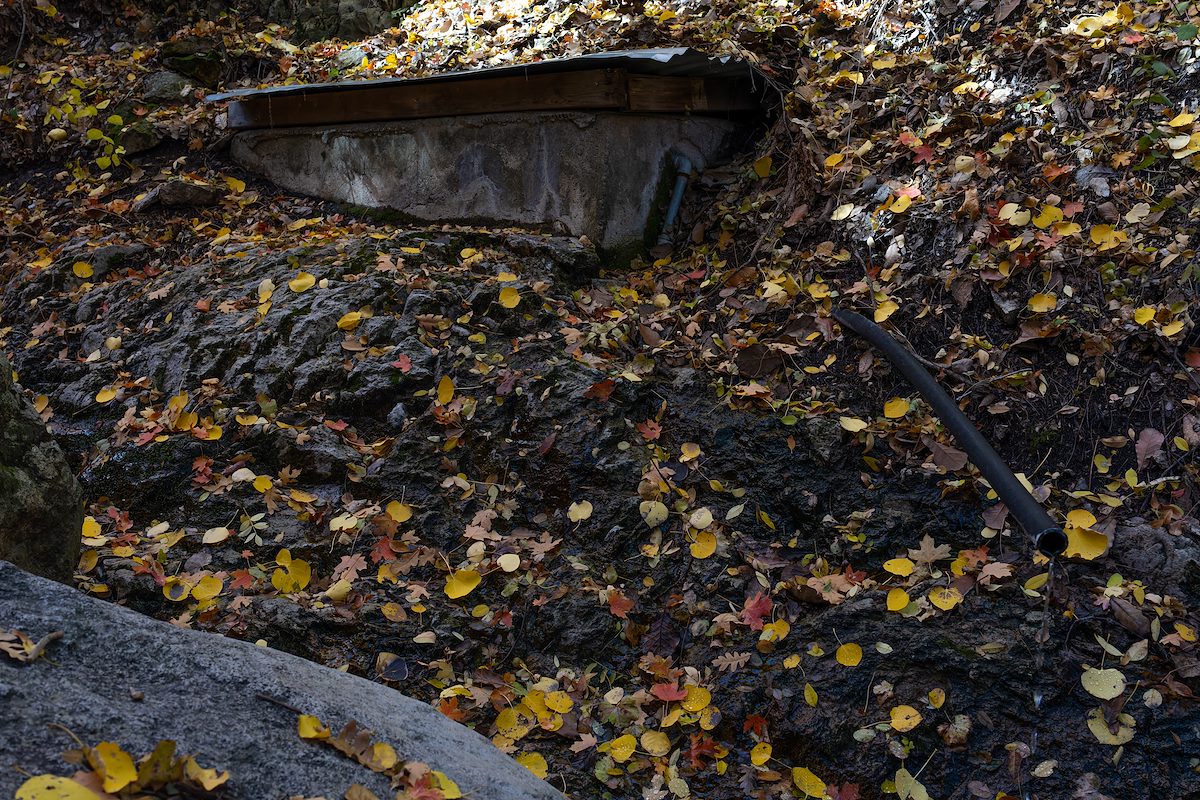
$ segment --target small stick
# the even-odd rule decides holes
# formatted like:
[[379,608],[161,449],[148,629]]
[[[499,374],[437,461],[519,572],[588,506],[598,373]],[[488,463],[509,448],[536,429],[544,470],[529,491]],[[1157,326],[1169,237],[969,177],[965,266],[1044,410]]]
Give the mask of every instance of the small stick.
[[64,631],[55,631],[46,635],[39,640],[28,654],[27,658],[27,662],[32,662],[42,655],[50,643],[64,637]]

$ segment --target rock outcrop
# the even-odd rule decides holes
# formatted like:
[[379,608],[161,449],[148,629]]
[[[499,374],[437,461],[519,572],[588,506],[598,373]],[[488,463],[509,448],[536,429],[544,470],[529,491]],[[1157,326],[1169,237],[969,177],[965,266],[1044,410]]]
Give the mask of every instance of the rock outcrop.
[[0,561],[0,606],[5,627],[15,628],[36,641],[55,631],[63,632],[42,657],[24,665],[0,655],[0,691],[6,732],[0,738],[0,796],[9,797],[29,774],[72,774],[74,770],[59,754],[75,745],[65,729],[90,746],[108,740],[135,754],[149,753],[160,740],[175,740],[179,752],[196,754],[205,766],[230,772],[224,795],[266,800],[296,796],[341,798],[354,783],[389,798],[388,779],[319,742],[299,738],[297,715],[286,706],[316,716],[336,732],[352,720],[375,741],[390,743],[402,760],[421,762],[453,779],[464,796],[481,800],[562,800],[562,796],[476,733],[446,718],[431,707],[383,686],[264,647],[169,625],[20,571]]
[[83,516],[81,490],[58,445],[50,435],[35,409],[14,387],[11,366],[5,355],[0,351],[0,556],[31,572],[58,580],[68,580],[78,560]]

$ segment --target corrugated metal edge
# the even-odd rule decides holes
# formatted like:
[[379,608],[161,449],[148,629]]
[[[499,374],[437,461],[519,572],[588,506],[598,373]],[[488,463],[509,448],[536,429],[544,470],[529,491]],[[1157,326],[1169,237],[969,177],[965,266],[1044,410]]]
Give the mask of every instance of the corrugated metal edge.
[[206,96],[208,102],[245,99],[261,96],[274,96],[331,92],[349,88],[378,87],[400,84],[414,85],[526,74],[539,74],[597,68],[599,61],[605,67],[624,68],[633,74],[656,75],[675,77],[710,77],[751,78],[758,82],[764,78],[752,64],[729,56],[712,56],[688,47],[679,47],[607,52],[509,66],[460,71],[418,78],[387,78],[278,86],[259,89],[240,89]]

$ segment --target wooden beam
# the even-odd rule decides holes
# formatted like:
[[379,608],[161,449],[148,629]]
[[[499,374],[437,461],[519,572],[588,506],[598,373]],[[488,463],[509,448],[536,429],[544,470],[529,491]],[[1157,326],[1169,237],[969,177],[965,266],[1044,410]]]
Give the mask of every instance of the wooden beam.
[[628,107],[627,78],[624,70],[605,69],[524,76],[407,83],[381,83],[311,92],[283,93],[266,92],[238,99],[229,106],[229,127],[236,129],[345,124],[349,123],[524,111],[587,110],[624,110]]
[[760,107],[747,81],[693,77],[671,77],[647,75],[629,75],[629,111],[645,113],[723,113],[756,110]]

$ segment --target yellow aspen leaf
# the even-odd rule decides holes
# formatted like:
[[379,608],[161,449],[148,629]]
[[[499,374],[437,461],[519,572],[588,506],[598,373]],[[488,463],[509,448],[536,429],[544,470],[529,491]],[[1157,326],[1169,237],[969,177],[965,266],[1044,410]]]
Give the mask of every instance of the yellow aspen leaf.
[[1039,212],[1032,220],[1034,225],[1040,229],[1046,229],[1052,225],[1062,221],[1064,217],[1062,210],[1055,206],[1046,205],[1041,208]]
[[516,571],[520,567],[521,559],[519,555],[515,553],[505,553],[497,558],[497,563],[504,572],[509,573]]
[[131,756],[127,753],[115,742],[102,742],[88,751],[88,761],[102,779],[102,789],[110,793],[119,791],[137,779],[137,772]]
[[398,763],[399,759],[397,752],[391,745],[385,742],[374,742],[371,747],[369,761],[367,765],[371,768],[377,771],[385,771],[390,769]]
[[946,692],[940,688],[934,688],[928,692],[928,699],[931,707],[936,710],[941,708],[944,704],[946,699]]
[[91,516],[86,516],[83,521],[82,528],[82,538],[95,538],[101,536],[101,528],[97,520]]
[[762,766],[770,759],[772,751],[772,746],[767,742],[759,742],[750,750],[750,756],[752,764],[756,766]]
[[593,505],[587,500],[572,502],[568,510],[568,517],[571,522],[577,523],[589,519],[593,512]]
[[408,521],[413,516],[413,508],[407,504],[394,500],[388,503],[385,510],[389,518],[396,523],[402,523]]
[[883,570],[900,577],[907,577],[913,573],[915,566],[914,562],[907,558],[900,557],[887,560],[883,565]]
[[858,644],[852,643],[847,643],[839,646],[835,654],[835,657],[838,663],[847,667],[855,667],[861,662],[863,653],[862,649]]
[[545,779],[548,774],[548,765],[545,759],[541,754],[534,752],[520,754],[516,756],[515,760],[540,779]]
[[1037,293],[1030,298],[1027,303],[1028,308],[1037,313],[1045,313],[1054,310],[1057,306],[1057,297],[1051,293]]
[[509,738],[516,738],[520,728],[520,721],[516,712],[512,707],[506,707],[498,713],[495,723],[498,730],[501,734]]
[[680,461],[685,463],[696,459],[700,457],[702,453],[700,445],[695,443],[687,442],[681,446],[681,452]]
[[711,694],[708,689],[699,686],[689,685],[685,687],[687,695],[681,702],[683,709],[691,713],[697,713],[708,707],[711,701]]
[[1089,528],[1093,526],[1097,523],[1097,519],[1092,513],[1082,509],[1075,509],[1067,514],[1066,521],[1068,526],[1080,528]]
[[14,795],[14,800],[100,800],[100,795],[68,778],[47,774],[34,776],[23,782]]
[[806,683],[804,687],[804,698],[807,704],[811,707],[816,707],[818,703],[818,693],[812,685],[811,683]]
[[93,278],[94,272],[92,265],[87,262],[80,261],[74,263],[72,266],[72,271],[75,276],[81,279]]
[[1156,308],[1149,306],[1143,306],[1135,310],[1134,318],[1137,323],[1144,326],[1153,321],[1157,312]]
[[639,506],[640,513],[648,526],[655,527],[666,521],[669,515],[668,507],[660,501],[655,500],[651,501],[643,501]]
[[1084,527],[1067,526],[1066,532],[1069,542],[1064,554],[1068,557],[1075,557],[1087,560],[1093,560],[1100,557],[1108,550],[1108,539],[1102,534]]
[[316,716],[303,714],[298,717],[298,734],[300,738],[307,739],[327,739],[331,737],[331,732]]
[[908,412],[910,408],[909,400],[899,397],[894,397],[885,403],[884,408],[884,414],[887,419],[898,419],[904,417]]
[[652,731],[645,731],[640,738],[640,743],[643,750],[653,756],[660,757],[665,756],[671,751],[671,743],[668,735],[664,732],[651,730]]
[[552,711],[562,714],[568,713],[572,710],[574,703],[570,696],[565,691],[557,690],[551,692],[546,695],[545,700],[546,707]]
[[1088,693],[1102,700],[1112,700],[1124,693],[1126,685],[1124,676],[1117,668],[1099,669],[1087,667],[1081,676],[1081,684]]
[[1176,634],[1183,640],[1187,642],[1197,642],[1197,634],[1196,630],[1184,623],[1176,621],[1173,624]]
[[1188,112],[1182,112],[1170,120],[1167,124],[1172,127],[1186,127],[1192,124],[1196,120],[1196,115]]
[[901,195],[894,200],[888,210],[893,213],[898,214],[906,212],[911,206],[912,202],[910,197],[906,195]]
[[886,600],[886,606],[889,611],[897,612],[901,611],[908,606],[911,601],[909,596],[905,590],[900,588],[893,588],[888,593]]
[[498,297],[498,301],[502,307],[509,309],[515,308],[521,301],[520,295],[517,289],[513,287],[503,287],[499,293]]
[[166,579],[162,587],[162,594],[169,600],[176,602],[182,602],[188,598],[191,586],[174,575]]
[[949,611],[962,602],[963,598],[962,594],[955,588],[951,588],[939,587],[932,590],[928,596],[931,603],[936,607],[944,611]]
[[268,475],[258,475],[252,483],[254,489],[261,493],[265,493],[273,487],[273,481]]
[[1099,251],[1104,251],[1113,249],[1128,239],[1128,234],[1123,231],[1118,231],[1112,225],[1104,224],[1092,226],[1092,228],[1089,233],[1089,238]]
[[477,587],[482,579],[480,573],[474,570],[459,570],[447,577],[445,588],[446,595],[452,599],[457,599],[467,595]]
[[1122,745],[1132,740],[1136,723],[1134,718],[1129,713],[1119,713],[1115,715],[1115,723],[1111,724],[1106,718],[1104,708],[1098,707],[1088,713],[1087,727],[1101,744]]
[[337,322],[337,328],[344,331],[351,331],[358,327],[363,317],[362,313],[358,311],[351,311],[343,315]]
[[784,659],[783,664],[785,668],[790,669],[796,668],[802,660],[800,654],[791,654]]
[[922,716],[918,710],[909,705],[900,705],[893,708],[890,713],[890,723],[892,728],[901,733],[910,731],[916,727],[922,720]]
[[225,182],[229,189],[235,193],[241,194],[240,193],[244,192],[246,185],[244,181],[232,176],[223,176]]
[[282,566],[272,573],[272,585],[282,593],[288,594],[301,591],[307,586],[311,578],[311,566],[303,560],[291,558],[289,551],[283,549],[276,557],[276,562]]
[[755,174],[760,178],[766,178],[770,173],[773,161],[771,156],[763,156],[754,162],[753,167]]
[[631,734],[625,734],[609,742],[609,752],[615,762],[621,763],[626,762],[632,755],[637,745],[637,741]]
[[835,153],[828,156],[824,161],[825,168],[831,168],[835,167],[843,161],[845,157],[843,153]]
[[707,528],[713,523],[714,519],[712,512],[706,507],[702,507],[693,512],[689,518],[689,524],[694,528],[702,530]]
[[1040,590],[1048,581],[1050,573],[1046,572],[1034,576],[1028,579],[1024,584],[1024,589],[1034,592]]
[[784,619],[779,619],[775,621],[764,625],[760,638],[761,641],[772,642],[780,641],[785,638],[790,631],[790,624]]
[[295,293],[302,293],[312,289],[316,282],[316,279],[314,275],[308,272],[300,271],[288,282],[288,286],[291,291]]
[[99,404],[106,404],[112,401],[117,395],[116,390],[111,387],[105,387],[97,392],[95,396],[95,401]]
[[441,792],[444,800],[459,800],[463,797],[463,793],[457,783],[441,772],[437,770],[432,770],[431,774],[438,788]]
[[442,405],[448,405],[452,400],[455,393],[455,385],[453,380],[450,376],[446,375],[441,378],[438,384],[437,391],[437,400]]
[[826,786],[825,782],[808,769],[803,767],[793,767],[792,772],[792,779],[795,786],[804,793],[805,797],[822,798],[827,797]]
[[336,581],[325,590],[324,594],[327,598],[336,603],[344,602],[349,595],[353,585],[350,581],[343,578]]
[[846,203],[835,208],[831,215],[831,219],[834,221],[841,221],[849,218],[854,210],[854,203]]
[[855,433],[866,429],[870,424],[861,419],[853,417],[841,416],[839,419],[839,423],[842,428],[852,433]]
[[717,545],[717,538],[711,531],[702,531],[697,534],[695,541],[691,543],[689,547],[691,555],[695,558],[699,560],[707,559],[715,553]]
[[207,575],[202,578],[192,587],[191,592],[192,597],[199,601],[209,600],[219,595],[223,587],[223,581],[214,575]]
[[1160,333],[1165,337],[1171,337],[1181,332],[1184,328],[1185,324],[1182,319],[1177,319],[1165,325],[1160,329]]
[[874,312],[874,322],[881,323],[885,321],[899,309],[899,305],[894,301],[890,299],[881,302]]
[[1021,227],[1028,224],[1031,218],[1031,212],[1016,203],[1009,202],[1003,205],[1000,210],[998,215],[1001,220],[1017,227]]
[[518,276],[512,272],[506,271],[502,271],[496,276],[496,280],[501,283],[518,281]]

